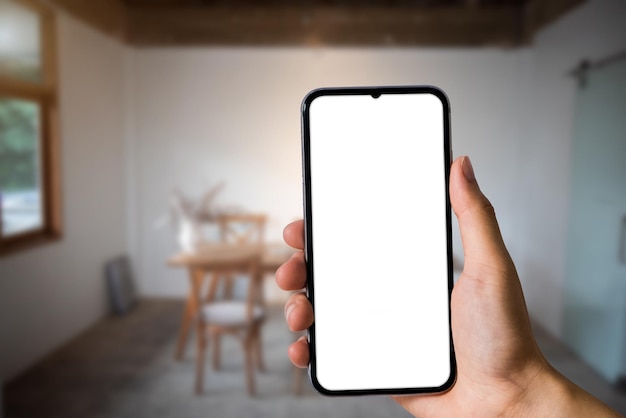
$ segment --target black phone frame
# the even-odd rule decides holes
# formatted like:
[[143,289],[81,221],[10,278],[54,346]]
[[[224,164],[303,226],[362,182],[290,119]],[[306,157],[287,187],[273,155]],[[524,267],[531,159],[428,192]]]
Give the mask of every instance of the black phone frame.
[[328,390],[320,384],[316,375],[315,330],[315,322],[307,331],[307,339],[309,344],[310,358],[308,369],[309,380],[314,388],[320,393],[327,396],[397,395],[422,394],[432,394],[445,392],[452,388],[456,380],[457,370],[454,346],[451,329],[451,316],[450,305],[452,289],[454,284],[452,248],[451,209],[449,191],[449,180],[452,158],[450,132],[450,107],[448,98],[444,91],[438,87],[427,85],[420,86],[389,86],[367,87],[326,87],[313,90],[306,95],[302,102],[301,111],[303,201],[304,205],[304,255],[307,274],[306,289],[306,296],[311,303],[315,312],[314,295],[314,279],[312,246],[311,179],[310,148],[310,130],[309,111],[312,103],[317,97],[332,95],[364,95],[371,96],[375,99],[385,94],[431,94],[437,97],[441,102],[443,107],[444,131],[444,147],[443,152],[445,172],[445,183],[448,278],[448,307],[450,338],[450,377],[443,385],[437,387],[409,388],[360,389],[348,390]]

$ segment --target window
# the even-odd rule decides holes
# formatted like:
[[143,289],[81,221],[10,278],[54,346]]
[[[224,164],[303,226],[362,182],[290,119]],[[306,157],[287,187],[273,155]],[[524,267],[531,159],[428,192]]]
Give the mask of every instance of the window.
[[35,0],[0,0],[0,255],[59,238],[61,233],[60,199],[58,158],[56,61],[55,63],[55,32],[53,12]]

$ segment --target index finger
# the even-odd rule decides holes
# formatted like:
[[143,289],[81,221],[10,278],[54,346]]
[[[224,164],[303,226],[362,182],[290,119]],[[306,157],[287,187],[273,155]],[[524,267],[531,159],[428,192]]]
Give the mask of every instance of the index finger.
[[285,227],[283,233],[283,237],[285,241],[288,245],[292,247],[300,250],[304,249],[304,224],[303,220],[299,220],[291,223]]

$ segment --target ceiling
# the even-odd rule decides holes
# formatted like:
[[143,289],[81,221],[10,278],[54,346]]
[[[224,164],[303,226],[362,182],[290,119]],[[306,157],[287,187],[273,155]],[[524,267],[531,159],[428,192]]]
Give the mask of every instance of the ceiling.
[[527,2],[526,0],[480,0],[471,2],[466,0],[306,0],[302,1],[284,0],[122,0],[123,3],[129,6],[144,6],[157,7],[165,5],[169,7],[182,5],[205,6],[237,6],[244,7],[259,6],[270,7],[292,5],[315,7],[322,5],[333,6],[359,6],[400,7],[436,7],[465,6],[469,4],[478,5],[521,5]]
[[56,4],[96,27],[139,47],[211,45],[218,46],[382,46],[410,47],[415,46],[451,47],[468,46],[492,46],[515,47],[531,43],[534,33],[585,0],[302,0],[96,0],[51,0]]

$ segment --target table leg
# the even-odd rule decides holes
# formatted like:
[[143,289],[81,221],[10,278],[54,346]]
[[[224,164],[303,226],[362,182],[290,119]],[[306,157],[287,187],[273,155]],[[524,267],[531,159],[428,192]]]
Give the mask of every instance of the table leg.
[[183,359],[184,354],[187,342],[189,338],[189,333],[197,307],[197,298],[194,283],[193,284],[195,275],[201,273],[197,272],[190,268],[189,271],[190,278],[192,282],[187,299],[186,304],[181,321],[181,325],[176,349],[175,358],[179,361]]
[[189,337],[189,329],[191,325],[192,314],[193,310],[193,302],[191,301],[191,297],[188,297],[181,321],[181,323],[176,351],[175,358],[180,361],[183,357],[186,346],[187,341]]

